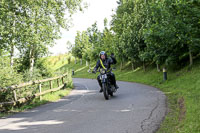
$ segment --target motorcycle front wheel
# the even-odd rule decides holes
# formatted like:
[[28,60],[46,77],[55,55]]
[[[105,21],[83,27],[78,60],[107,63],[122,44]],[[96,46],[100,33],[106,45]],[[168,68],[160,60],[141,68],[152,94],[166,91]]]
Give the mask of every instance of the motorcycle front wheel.
[[109,92],[110,96],[113,96],[113,92],[111,91]]
[[104,82],[102,85],[104,97],[107,101],[109,98],[108,89],[106,84]]

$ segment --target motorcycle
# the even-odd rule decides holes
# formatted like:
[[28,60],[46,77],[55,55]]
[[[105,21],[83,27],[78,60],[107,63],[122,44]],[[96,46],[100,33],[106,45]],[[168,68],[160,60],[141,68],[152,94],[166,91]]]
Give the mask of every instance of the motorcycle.
[[[110,99],[109,98],[109,95],[112,96],[114,95],[112,94],[116,92],[116,87],[115,89],[114,85],[111,84],[111,77],[110,79],[108,70],[102,68],[101,67],[99,71],[100,73],[100,78],[102,85],[103,93],[106,100]],[[111,70],[110,71],[111,73]]]

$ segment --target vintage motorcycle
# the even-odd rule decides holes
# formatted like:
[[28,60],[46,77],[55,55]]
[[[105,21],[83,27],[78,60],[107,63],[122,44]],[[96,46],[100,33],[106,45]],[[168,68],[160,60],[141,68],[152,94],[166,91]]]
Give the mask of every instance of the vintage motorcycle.
[[109,73],[110,72],[112,71],[110,69],[108,72],[108,70],[101,68],[99,70],[100,74],[100,78],[102,85],[103,93],[106,100],[110,99],[109,98],[109,95],[112,96],[114,95],[112,94],[116,92],[115,86],[114,88],[114,85],[111,84],[111,79]]

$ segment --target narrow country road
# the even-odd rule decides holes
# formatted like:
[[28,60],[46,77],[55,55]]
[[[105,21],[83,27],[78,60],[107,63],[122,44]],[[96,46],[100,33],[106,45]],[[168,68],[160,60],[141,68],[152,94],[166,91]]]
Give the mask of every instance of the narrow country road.
[[114,97],[110,98],[110,100],[105,100],[102,94],[99,93],[99,88],[98,84],[96,80],[88,79],[73,79],[76,88],[72,91],[70,95],[56,102],[46,104],[31,110],[21,113],[16,114],[9,117],[0,119],[0,133],[68,133],[151,133],[155,132],[164,118],[166,111],[166,98],[164,94],[160,91],[155,88],[135,83],[123,82],[119,81],[117,82],[120,88]]

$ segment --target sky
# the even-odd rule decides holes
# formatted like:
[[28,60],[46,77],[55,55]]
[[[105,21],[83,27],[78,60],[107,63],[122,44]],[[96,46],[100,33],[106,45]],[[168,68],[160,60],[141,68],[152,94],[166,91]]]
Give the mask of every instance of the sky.
[[96,20],[99,31],[100,29],[101,31],[104,27],[104,19],[107,18],[109,23],[112,15],[116,13],[115,12],[117,7],[117,0],[83,0],[83,2],[87,2],[88,6],[88,8],[83,10],[85,11],[83,12],[79,12],[73,15],[72,20],[73,25],[69,30],[69,31],[61,29],[62,34],[61,39],[57,40],[56,41],[56,45],[55,43],[54,47],[50,48],[50,52],[54,54],[53,55],[63,54],[67,52],[68,52],[67,45],[67,41],[70,41],[73,45],[77,31],[82,31],[87,30],[88,27],[92,27],[90,26],[95,23]]

